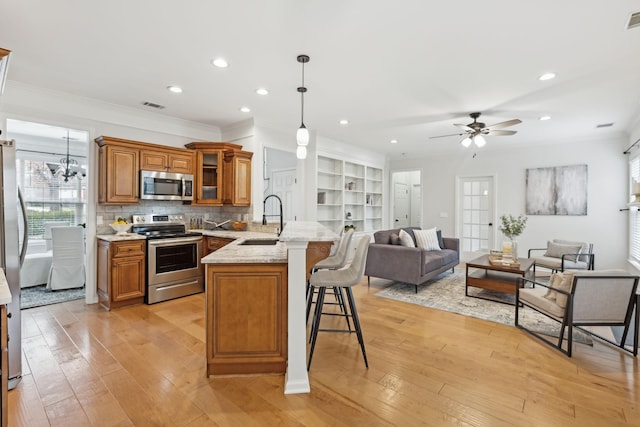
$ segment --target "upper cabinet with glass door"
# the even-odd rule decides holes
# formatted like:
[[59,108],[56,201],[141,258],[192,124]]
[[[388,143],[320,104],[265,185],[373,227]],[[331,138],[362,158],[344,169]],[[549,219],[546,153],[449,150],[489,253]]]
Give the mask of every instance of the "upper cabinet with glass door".
[[184,146],[196,151],[195,190],[193,205],[214,206],[230,205],[237,206],[249,206],[251,202],[251,152],[242,151],[242,146],[225,142],[193,142]]

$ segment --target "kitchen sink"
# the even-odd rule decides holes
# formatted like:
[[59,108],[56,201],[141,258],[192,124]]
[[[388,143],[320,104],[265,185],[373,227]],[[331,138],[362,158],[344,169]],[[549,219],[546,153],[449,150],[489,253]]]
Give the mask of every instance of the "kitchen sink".
[[238,244],[241,245],[274,245],[278,243],[278,239],[248,239]]

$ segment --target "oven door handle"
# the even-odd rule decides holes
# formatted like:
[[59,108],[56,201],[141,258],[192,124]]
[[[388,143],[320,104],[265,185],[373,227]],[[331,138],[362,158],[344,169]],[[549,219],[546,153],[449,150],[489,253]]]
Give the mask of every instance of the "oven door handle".
[[152,246],[163,246],[179,244],[186,243],[196,243],[202,241],[202,236],[198,236],[196,237],[181,237],[162,239],[156,239],[148,240],[148,244]]

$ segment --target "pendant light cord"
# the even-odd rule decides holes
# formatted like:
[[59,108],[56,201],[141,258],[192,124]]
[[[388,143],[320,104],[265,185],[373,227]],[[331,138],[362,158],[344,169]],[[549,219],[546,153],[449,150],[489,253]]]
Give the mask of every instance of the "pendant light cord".
[[306,89],[304,82],[304,68],[305,62],[302,62],[302,84],[301,88],[303,89],[301,92],[301,123],[304,127],[304,93]]

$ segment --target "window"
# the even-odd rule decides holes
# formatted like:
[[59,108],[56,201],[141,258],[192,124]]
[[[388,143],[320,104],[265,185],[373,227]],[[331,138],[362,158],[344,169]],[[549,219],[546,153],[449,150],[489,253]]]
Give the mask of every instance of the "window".
[[634,188],[636,183],[640,183],[640,156],[638,156],[629,160],[629,186],[630,190],[629,225],[630,234],[629,245],[629,257],[631,261],[640,264],[640,200],[636,200],[634,193],[635,189]]
[[[45,235],[45,223],[58,223],[62,225],[76,225],[86,223],[87,211],[87,179],[70,178],[65,182],[64,178],[54,176],[54,172],[63,159],[67,158],[67,129],[39,124],[9,120],[7,135],[16,141],[16,167],[17,179],[26,207],[28,238],[27,254],[45,252],[50,246],[50,236]],[[69,157],[79,163],[74,168],[85,175],[88,132],[70,130]]]

